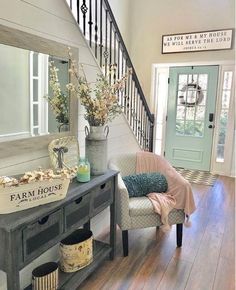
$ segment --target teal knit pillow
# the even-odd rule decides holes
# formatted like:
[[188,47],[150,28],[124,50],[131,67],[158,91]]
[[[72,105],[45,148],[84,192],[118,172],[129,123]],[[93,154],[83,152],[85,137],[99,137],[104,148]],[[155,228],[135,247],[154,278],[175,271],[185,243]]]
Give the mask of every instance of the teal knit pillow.
[[129,175],[122,178],[128,191],[129,195],[129,197],[136,197],[145,196],[150,193],[152,192],[156,192],[160,193],[162,192],[166,192],[168,188],[167,180],[166,180],[165,176],[159,173],[143,173],[139,174]]

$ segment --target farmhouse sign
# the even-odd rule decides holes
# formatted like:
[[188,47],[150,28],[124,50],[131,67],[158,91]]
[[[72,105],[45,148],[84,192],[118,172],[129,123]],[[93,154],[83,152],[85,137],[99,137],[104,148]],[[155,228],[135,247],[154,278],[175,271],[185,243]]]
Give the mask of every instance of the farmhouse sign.
[[180,34],[164,35],[162,37],[162,53],[165,54],[170,53],[191,52],[211,50],[216,50],[231,49],[232,45],[232,41],[233,29],[225,29],[223,30],[218,30],[201,32],[189,33]]
[[18,186],[13,186],[2,188],[0,188],[0,214],[10,213],[30,208],[44,204],[60,200],[65,198],[70,181],[70,179],[54,179],[52,180],[45,180],[22,185]]

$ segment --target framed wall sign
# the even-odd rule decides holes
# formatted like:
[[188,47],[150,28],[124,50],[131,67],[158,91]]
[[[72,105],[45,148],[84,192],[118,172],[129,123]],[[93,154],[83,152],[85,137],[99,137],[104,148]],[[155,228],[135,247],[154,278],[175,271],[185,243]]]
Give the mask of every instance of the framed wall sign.
[[174,53],[193,52],[202,51],[231,49],[232,45],[233,29],[224,29],[220,30],[216,30],[199,32],[189,33],[176,34],[164,35],[162,37],[162,54]]

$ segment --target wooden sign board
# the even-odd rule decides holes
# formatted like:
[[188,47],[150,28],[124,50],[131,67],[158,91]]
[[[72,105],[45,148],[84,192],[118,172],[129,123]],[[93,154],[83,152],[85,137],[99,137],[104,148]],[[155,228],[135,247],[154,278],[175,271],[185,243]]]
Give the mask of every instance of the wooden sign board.
[[233,29],[225,29],[223,30],[217,30],[201,32],[189,33],[178,34],[164,35],[162,37],[162,54],[175,53],[193,52],[202,51],[232,49],[232,43]]
[[3,188],[2,186],[0,189],[0,214],[5,214],[15,212],[45,204],[56,201],[60,200],[66,197],[66,196],[70,181],[70,179],[62,179],[56,178],[51,180],[44,180],[21,185],[17,186],[11,186]]

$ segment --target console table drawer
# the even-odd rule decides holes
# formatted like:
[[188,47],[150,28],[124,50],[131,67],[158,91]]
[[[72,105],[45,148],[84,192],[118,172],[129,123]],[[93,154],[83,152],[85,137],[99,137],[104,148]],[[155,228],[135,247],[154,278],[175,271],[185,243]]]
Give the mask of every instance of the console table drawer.
[[92,206],[93,204],[93,214],[95,214],[100,211],[104,208],[111,204],[112,200],[113,202],[112,185],[113,185],[112,180],[110,180],[105,183],[100,185],[95,192],[94,191]]
[[72,227],[76,227],[77,228],[82,225],[89,220],[91,194],[89,193],[83,196],[82,196],[71,203],[65,207],[65,228],[66,230]]
[[31,258],[38,254],[38,252],[48,249],[58,236],[58,239],[63,232],[62,211],[61,209],[53,213],[52,213],[29,225],[23,230],[24,260]]

